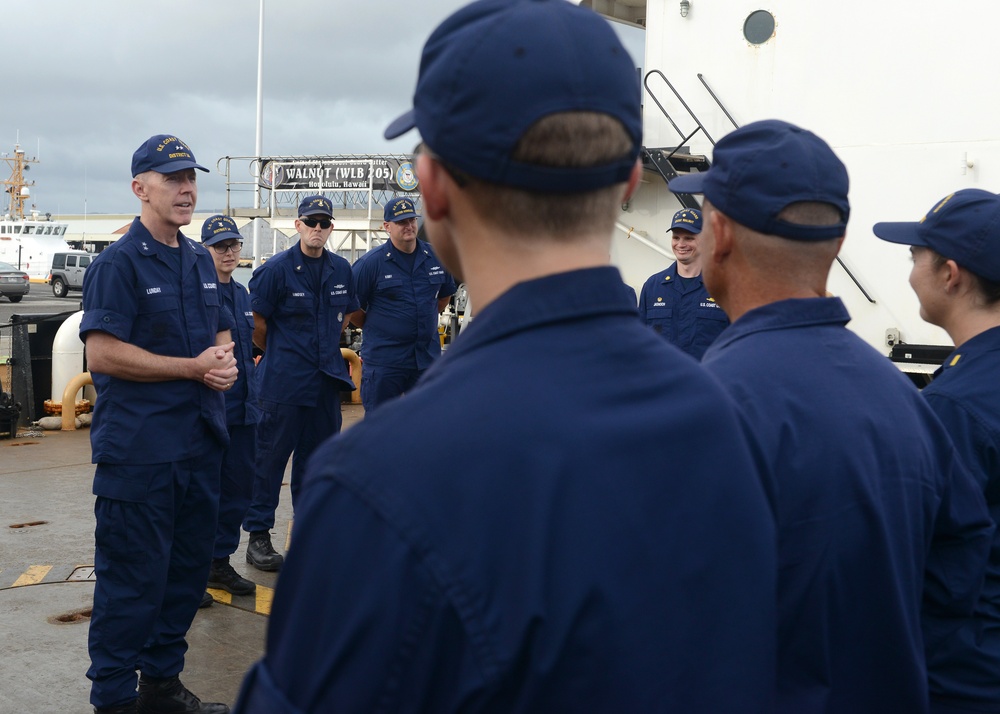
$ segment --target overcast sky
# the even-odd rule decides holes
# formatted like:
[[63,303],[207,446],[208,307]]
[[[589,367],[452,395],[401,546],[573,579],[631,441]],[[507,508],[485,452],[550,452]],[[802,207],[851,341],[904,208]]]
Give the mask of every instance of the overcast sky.
[[[18,137],[29,158],[37,155],[41,163],[31,166],[32,200],[40,211],[58,214],[135,213],[138,205],[129,188],[131,154],[148,136],[172,132],[190,145],[199,162],[213,171],[199,178],[198,211],[222,210],[225,205],[225,179],[214,170],[221,156],[252,156],[255,149],[259,0],[33,0],[3,3],[5,79],[0,109],[0,152],[10,154]],[[263,155],[406,153],[417,143],[415,132],[390,143],[381,137],[386,124],[411,106],[421,48],[431,30],[465,0],[333,0],[265,0]],[[642,64],[643,31],[615,24],[637,64]],[[252,194],[245,194],[233,205],[252,206]],[[0,170],[6,180],[9,168],[3,164]]]

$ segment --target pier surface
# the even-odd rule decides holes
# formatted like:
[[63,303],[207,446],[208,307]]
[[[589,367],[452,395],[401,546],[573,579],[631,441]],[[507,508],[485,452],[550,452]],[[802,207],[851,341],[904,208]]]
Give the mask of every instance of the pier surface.
[[[81,714],[90,713],[87,638],[93,596],[94,528],[91,450],[87,428],[71,432],[45,431],[42,436],[0,440],[0,681],[0,711]],[[230,560],[238,572],[258,584],[256,596],[234,597],[223,591],[210,590],[217,602],[198,612],[187,637],[189,646],[182,681],[203,700],[233,704],[246,670],[262,655],[273,589],[280,574],[259,572],[244,561],[248,535],[244,532],[240,547]],[[272,537],[276,547],[284,552],[290,536],[292,516],[289,488],[290,464],[286,472]],[[358,421],[364,413],[360,405],[343,404],[344,428]]]

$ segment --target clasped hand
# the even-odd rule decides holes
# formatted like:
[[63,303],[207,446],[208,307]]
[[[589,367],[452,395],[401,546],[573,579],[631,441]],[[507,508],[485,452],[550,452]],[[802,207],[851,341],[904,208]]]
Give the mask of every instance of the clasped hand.
[[234,351],[235,342],[229,342],[228,344],[214,346],[207,349],[198,356],[199,365],[204,368],[203,383],[210,388],[219,391],[225,391],[231,388],[237,379],[239,372]]

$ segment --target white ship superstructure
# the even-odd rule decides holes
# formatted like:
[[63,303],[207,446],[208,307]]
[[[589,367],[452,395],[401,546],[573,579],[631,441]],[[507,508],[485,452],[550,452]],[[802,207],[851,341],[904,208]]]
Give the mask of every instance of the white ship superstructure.
[[846,4],[774,0],[763,6],[738,0],[583,0],[582,4],[614,18],[647,28],[643,76],[645,170],[642,188],[621,213],[613,257],[633,287],[672,261],[666,228],[686,197],[675,198],[665,187],[671,172],[705,169],[715,142],[739,125],[774,117],[807,127],[828,141],[849,169],[852,213],[840,262],[833,265],[827,289],[844,300],[853,317],[850,327],[883,353],[901,340],[909,344],[948,345],[947,334],[919,318],[918,303],[907,282],[911,264],[906,250],[875,238],[870,228],[877,221],[917,220],[943,196],[965,187],[1000,192],[1000,97],[990,84],[991,69],[1000,66],[1000,46],[994,34],[1000,23],[1000,2],[975,0],[949,5],[920,0],[902,5],[887,3]]
[[30,188],[35,183],[26,181],[24,175],[31,163],[37,163],[37,159],[28,159],[20,145],[16,145],[13,156],[4,156],[3,159],[11,169],[10,177],[3,181],[4,190],[9,196],[8,209],[0,218],[0,261],[12,264],[27,272],[32,282],[44,283],[49,271],[53,254],[71,249],[64,237],[67,230],[67,224],[52,221],[48,214],[40,214],[35,208],[25,213],[25,205],[30,199]]

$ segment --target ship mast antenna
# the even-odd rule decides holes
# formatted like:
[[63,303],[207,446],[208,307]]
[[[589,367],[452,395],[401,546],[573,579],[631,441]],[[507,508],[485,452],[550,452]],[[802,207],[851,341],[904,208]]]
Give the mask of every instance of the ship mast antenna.
[[11,170],[10,178],[3,181],[4,189],[9,195],[9,212],[13,220],[20,220],[24,218],[24,205],[30,197],[30,187],[34,185],[34,181],[28,182],[24,179],[24,173],[30,169],[29,163],[39,163],[36,158],[29,159],[25,157],[25,152],[18,143],[15,148],[13,157],[3,155],[2,160],[8,164]]

